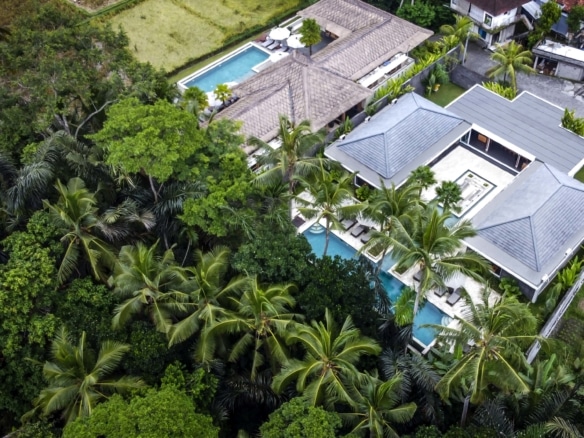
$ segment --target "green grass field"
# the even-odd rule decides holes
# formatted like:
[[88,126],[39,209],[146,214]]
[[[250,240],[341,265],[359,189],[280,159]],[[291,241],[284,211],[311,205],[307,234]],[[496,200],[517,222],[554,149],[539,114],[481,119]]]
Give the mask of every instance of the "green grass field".
[[130,38],[130,47],[138,60],[150,63],[156,67],[169,71],[221,47],[225,40],[254,26],[268,23],[270,19],[298,6],[302,0],[274,0],[267,2],[260,0],[146,0],[129,9],[123,11],[107,20],[116,29],[121,26]]
[[456,85],[451,83],[446,83],[448,84],[441,85],[440,89],[436,92],[434,92],[426,98],[443,107],[447,105],[455,99],[466,91],[466,90]]

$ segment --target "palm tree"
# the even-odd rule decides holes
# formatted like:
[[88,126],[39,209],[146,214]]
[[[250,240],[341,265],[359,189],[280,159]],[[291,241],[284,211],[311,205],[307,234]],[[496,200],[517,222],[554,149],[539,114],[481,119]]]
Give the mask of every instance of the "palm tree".
[[57,274],[59,283],[64,283],[71,275],[78,265],[80,249],[82,250],[95,278],[105,282],[107,278],[106,272],[114,266],[115,256],[111,247],[94,233],[99,230],[103,231],[107,230],[106,224],[100,221],[97,215],[98,212],[95,195],[87,190],[83,181],[78,178],[72,178],[65,187],[59,180],[56,184],[56,188],[60,196],[58,201],[54,206],[45,200],[43,202],[56,224],[63,229],[66,233],[61,240],[67,247]]
[[113,274],[111,283],[115,287],[114,292],[122,298],[128,298],[116,307],[113,322],[114,328],[120,328],[134,315],[144,313],[148,315],[160,332],[168,333],[172,323],[173,316],[185,308],[183,303],[187,297],[183,292],[186,282],[182,270],[175,264],[173,250],[166,250],[162,256],[157,256],[158,242],[149,247],[140,242],[133,246],[125,246],[120,250],[119,259]]
[[199,114],[209,106],[208,95],[204,91],[197,87],[193,86],[188,88],[182,95],[183,100],[182,104],[183,108],[194,115],[198,119]]
[[311,57],[312,54],[312,46],[319,43],[322,39],[321,34],[321,28],[315,19],[307,18],[302,21],[302,25],[299,31],[301,35],[300,42],[309,48],[309,53]]
[[[276,367],[289,359],[285,342],[285,336],[293,321],[301,316],[289,311],[296,304],[291,292],[295,286],[290,284],[281,286],[270,286],[263,288],[258,284],[257,277],[249,279],[248,285],[241,297],[231,297],[231,301],[235,310],[223,316],[206,330],[202,336],[207,337],[225,336],[228,332],[241,336],[231,349],[228,361],[235,362],[252,349],[251,371],[250,376],[252,382],[257,377],[258,371],[267,359],[271,364],[272,371],[277,372]],[[214,355],[211,349],[210,356]]]
[[461,209],[459,205],[458,205],[462,199],[462,192],[460,186],[456,183],[452,181],[442,181],[441,185],[436,188],[437,201],[442,204],[444,211],[449,211],[460,212]]
[[227,100],[231,98],[232,95],[232,91],[227,84],[218,84],[215,89],[214,92],[215,97],[219,100],[224,104],[225,104]]
[[466,305],[463,316],[455,316],[457,327],[431,326],[439,331],[438,340],[449,348],[454,347],[456,351],[468,351],[446,373],[435,388],[444,400],[448,399],[454,388],[458,388],[463,381],[470,386],[470,403],[477,404],[489,397],[492,387],[505,392],[516,392],[524,394],[530,390],[529,385],[522,374],[529,367],[522,349],[536,339],[537,320],[528,307],[513,296],[505,295],[498,301],[489,300],[489,290],[485,288],[478,303],[474,303],[466,294],[463,295]]
[[379,230],[372,231],[370,240],[361,248],[361,252],[373,249],[382,248],[382,252],[381,259],[377,266],[375,274],[378,275],[382,267],[382,260],[393,245],[393,241],[403,228],[407,229],[411,229],[415,222],[415,217],[420,213],[419,190],[415,184],[407,184],[397,189],[393,183],[389,188],[381,179],[381,189],[373,192],[368,204],[364,210],[363,215],[371,219],[379,225]]
[[454,24],[441,25],[440,29],[440,33],[447,37],[451,37],[459,47],[459,50],[462,55],[462,63],[464,64],[469,39],[474,40],[479,38],[478,34],[472,31],[474,24],[470,17],[454,14],[455,22]]
[[125,353],[129,352],[130,346],[112,341],[103,342],[97,357],[86,343],[86,334],[83,332],[76,346],[66,331],[64,327],[53,341],[51,349],[53,361],[44,363],[43,374],[49,385],[34,401],[35,409],[26,415],[30,415],[37,410],[41,410],[44,416],[61,411],[61,418],[68,423],[80,416],[89,416],[97,404],[107,398],[109,394],[116,392],[127,392],[144,386],[143,382],[135,377],[126,376],[115,378],[110,377],[120,363]]
[[535,73],[535,70],[530,66],[532,62],[532,53],[528,50],[523,50],[522,46],[513,41],[503,46],[499,46],[491,56],[491,59],[498,64],[487,70],[486,75],[491,78],[502,76],[505,83],[509,77],[513,89],[517,91],[517,85],[516,76],[517,72],[522,72],[528,74]]
[[[217,247],[204,254],[199,249],[195,253],[196,266],[185,268],[191,285],[188,294],[188,298],[185,302],[185,312],[178,316],[179,321],[175,323],[169,332],[169,344],[173,345],[185,341],[199,331],[206,332],[221,318],[229,314],[230,298],[239,294],[245,287],[246,279],[238,277],[227,279],[227,270],[229,266],[229,250],[224,247]],[[195,357],[202,362],[207,362],[216,350],[223,352],[223,338],[219,338],[207,336],[200,336]]]
[[439,212],[434,205],[430,204],[422,214],[418,216],[416,226],[409,232],[401,233],[394,242],[393,251],[398,258],[397,267],[409,269],[414,266],[419,266],[421,273],[421,279],[417,291],[413,310],[415,315],[419,311],[420,302],[424,300],[426,292],[434,287],[445,287],[444,282],[456,275],[463,275],[471,277],[480,282],[484,281],[481,274],[488,271],[487,264],[483,258],[472,252],[463,252],[463,240],[477,234],[469,220],[461,221],[449,229],[444,223],[451,217],[449,211]]
[[197,199],[203,196],[205,192],[204,186],[201,182],[168,181],[158,187],[156,200],[151,190],[141,186],[137,185],[124,192],[128,197],[138,204],[140,208],[149,210],[155,219],[155,222],[153,230],[157,237],[162,240],[165,249],[171,248],[171,239],[191,231],[186,229],[185,223],[178,218],[183,214],[183,208],[184,204],[187,199]]
[[352,413],[339,414],[350,424],[355,424],[352,432],[356,434],[362,431],[367,431],[370,438],[400,438],[392,425],[396,423],[404,423],[412,419],[417,407],[415,403],[409,403],[401,404],[401,393],[402,377],[398,374],[386,381],[380,380],[376,374],[365,374],[359,386]]
[[319,165],[325,159],[308,156],[312,148],[323,142],[324,136],[322,131],[312,133],[309,120],[305,120],[296,125],[285,116],[280,115],[278,135],[281,141],[281,146],[276,149],[257,138],[252,137],[247,141],[251,144],[261,147],[265,153],[259,157],[259,164],[268,167],[265,171],[255,177],[255,183],[264,186],[282,182],[288,185],[289,194],[294,194],[295,179],[301,176],[305,177],[318,169]]
[[408,178],[407,182],[410,184],[414,184],[418,187],[419,195],[421,195],[422,191],[427,189],[431,186],[436,183],[435,177],[434,173],[429,166],[423,165],[413,170]]
[[352,390],[356,381],[363,377],[355,366],[362,355],[377,355],[382,350],[373,339],[361,336],[359,330],[354,327],[351,317],[347,317],[342,327],[339,331],[328,308],[325,313],[325,323],[312,321],[310,326],[299,324],[289,333],[287,341],[290,344],[299,344],[307,351],[303,360],[293,359],[286,363],[279,375],[274,378],[273,385],[274,390],[278,393],[285,389],[292,380],[296,380],[296,388],[312,406],[323,404],[329,407],[338,400],[353,405],[355,395]]
[[312,178],[298,178],[302,188],[306,189],[306,193],[302,193],[295,198],[300,206],[299,211],[308,219],[316,218],[317,223],[321,220],[325,220],[325,244],[322,257],[326,256],[331,230],[344,230],[341,220],[345,218],[355,218],[365,207],[365,203],[354,203],[353,192],[353,182],[355,174],[351,174],[345,171],[340,172],[330,171],[321,163],[319,168]]
[[412,354],[396,345],[395,349],[385,348],[380,358],[380,369],[384,378],[389,379],[396,375],[400,375],[402,381],[401,388],[401,398],[402,402],[414,400],[418,407],[416,414],[420,414],[423,420],[429,423],[438,424],[442,421],[443,411],[443,406],[438,397],[435,396],[435,388],[440,379],[440,376],[435,368],[424,356],[417,354]]

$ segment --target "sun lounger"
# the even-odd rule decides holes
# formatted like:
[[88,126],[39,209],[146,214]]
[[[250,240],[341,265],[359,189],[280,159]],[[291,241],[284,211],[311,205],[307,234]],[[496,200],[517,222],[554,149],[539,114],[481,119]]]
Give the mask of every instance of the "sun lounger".
[[445,287],[440,287],[436,289],[434,293],[435,293],[436,296],[441,297],[445,295],[447,291],[447,288]]
[[355,220],[351,219],[344,219],[341,223],[345,230],[347,230],[357,223]]
[[304,224],[305,222],[305,220],[301,217],[296,215],[292,221],[293,225],[297,228]]
[[361,235],[365,230],[364,226],[360,224],[359,224],[354,227],[353,227],[351,231],[351,235],[354,237],[357,237]]
[[423,274],[421,270],[420,270],[416,272],[413,277],[414,281],[416,281],[420,282],[422,278]]
[[451,306],[455,304],[460,300],[461,296],[462,288],[459,287],[448,297],[447,302]]
[[368,243],[372,236],[374,229],[370,229],[366,234],[361,237],[361,242],[366,243]]
[[267,47],[273,44],[274,42],[275,41],[269,38],[265,38],[267,39],[260,45],[263,47]]
[[269,50],[273,50],[279,47],[280,45],[280,43],[276,41],[277,42],[274,42],[270,45],[266,47]]

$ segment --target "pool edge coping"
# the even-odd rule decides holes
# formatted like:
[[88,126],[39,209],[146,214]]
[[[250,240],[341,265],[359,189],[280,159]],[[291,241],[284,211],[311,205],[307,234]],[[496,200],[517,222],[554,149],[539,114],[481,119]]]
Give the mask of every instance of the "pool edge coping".
[[[182,92],[186,91],[189,87],[184,86],[185,82],[189,82],[197,77],[202,75],[206,73],[211,70],[218,65],[234,57],[244,51],[252,47],[254,47],[260,50],[268,55],[268,59],[273,53],[269,51],[257,44],[253,41],[249,41],[249,42],[238,48],[232,51],[208,65],[185,77],[176,82],[178,89]],[[257,74],[253,68],[265,62],[267,59],[255,65],[250,69]]]

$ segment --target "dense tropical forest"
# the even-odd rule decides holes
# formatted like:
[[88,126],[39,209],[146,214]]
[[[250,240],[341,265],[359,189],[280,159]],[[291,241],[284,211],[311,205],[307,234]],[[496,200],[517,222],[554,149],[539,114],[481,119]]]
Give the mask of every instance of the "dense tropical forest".
[[[14,437],[173,437],[258,436],[269,437],[405,436],[416,437],[574,437],[583,435],[584,370],[580,359],[558,343],[549,343],[531,366],[523,353],[537,334],[538,319],[516,293],[504,294],[499,302],[468,303],[468,313],[456,329],[438,329],[442,346],[424,357],[409,348],[414,312],[425,303],[425,293],[456,272],[489,281],[486,264],[479,256],[459,253],[461,240],[475,233],[467,221],[450,228],[444,224],[459,195],[446,184],[440,194],[444,212],[422,201],[419,193],[434,182],[429,168],[418,168],[404,187],[356,194],[361,201],[346,205],[353,196],[352,176],[321,157],[308,155],[323,139],[304,122],[295,126],[281,118],[282,147],[263,156],[267,170],[257,176],[249,170],[237,124],[223,119],[200,124],[195,93],[181,97],[162,72],[134,61],[123,33],[93,26],[65,3],[27,3],[0,32],[0,431],[0,435]],[[290,207],[294,199],[305,217],[320,218],[331,229],[341,229],[343,219],[362,215],[379,224],[365,250],[385,254],[391,247],[401,269],[422,265],[423,281],[391,304],[379,281],[380,267],[361,257],[350,260],[312,254],[311,246],[291,223]]]

